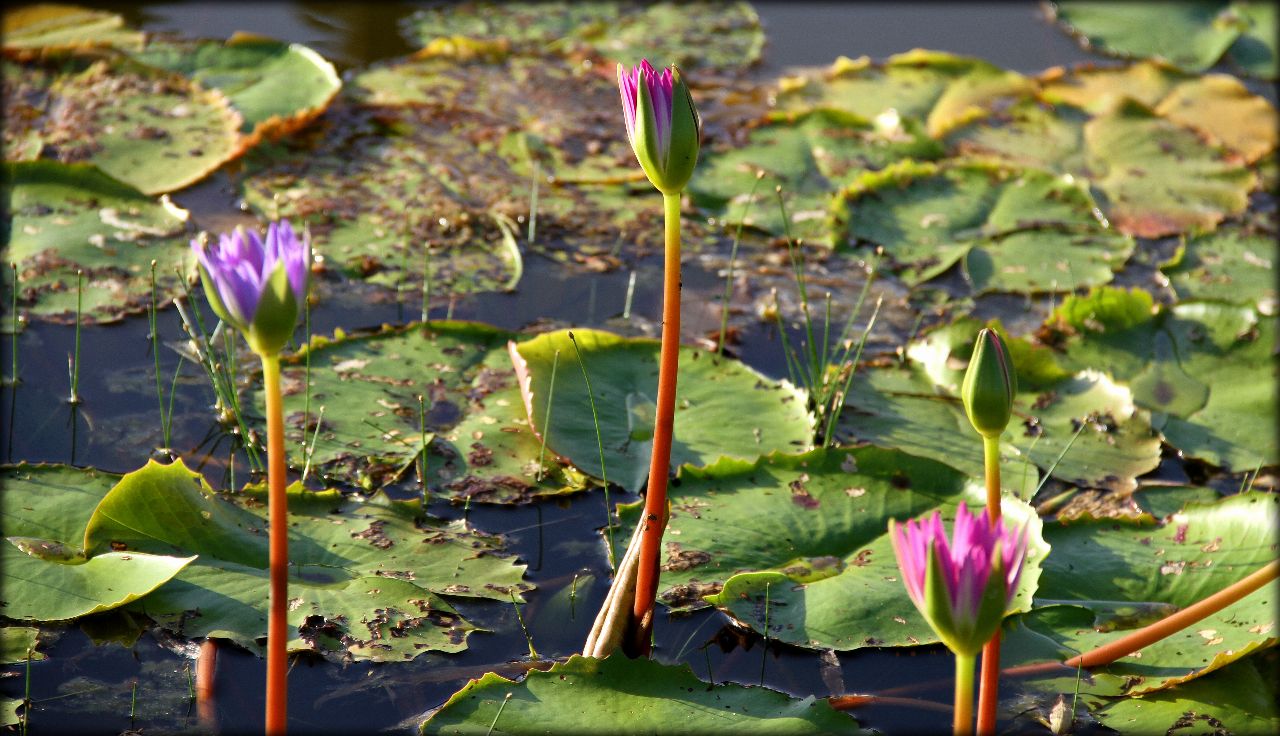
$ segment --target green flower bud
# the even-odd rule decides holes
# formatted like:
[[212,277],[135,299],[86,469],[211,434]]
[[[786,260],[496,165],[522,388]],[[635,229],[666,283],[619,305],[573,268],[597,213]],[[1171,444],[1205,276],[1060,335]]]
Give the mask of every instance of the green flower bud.
[[1006,428],[1011,417],[1013,400],[1016,389],[1016,377],[1009,360],[1007,348],[997,333],[989,328],[984,328],[978,334],[962,387],[962,397],[967,416],[978,433],[989,438],[998,437]]
[[677,68],[672,66],[659,73],[645,59],[640,65],[629,71],[618,65],[618,77],[628,137],[638,161],[653,185],[665,194],[676,194],[683,190],[691,177],[696,164],[700,145],[701,122],[687,86]]

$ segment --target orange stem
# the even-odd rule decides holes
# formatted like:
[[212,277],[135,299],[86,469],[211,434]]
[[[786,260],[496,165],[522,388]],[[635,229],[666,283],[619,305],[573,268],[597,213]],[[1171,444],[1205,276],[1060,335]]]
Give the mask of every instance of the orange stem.
[[261,359],[263,367],[267,425],[269,564],[269,606],[267,643],[266,730],[267,736],[282,736],[286,733],[287,713],[287,606],[288,528],[283,414],[279,357],[262,355]]
[[648,656],[650,652],[653,611],[658,586],[660,545],[667,520],[667,486],[673,430],[680,330],[680,193],[664,193],[665,239],[663,318],[655,426],[643,519],[643,528],[637,565],[637,584],[633,612],[633,635],[630,639],[627,653],[632,656]]
[[215,685],[217,646],[215,639],[208,638],[201,645],[197,659],[195,685],[198,718],[202,728],[209,732],[216,731]]
[[[995,732],[1000,668],[1000,633],[998,629],[994,636],[984,647],[982,652],[976,729],[978,736],[993,736]],[[984,466],[988,516],[993,523],[1001,520],[1001,483],[999,457],[999,437],[984,436]]]

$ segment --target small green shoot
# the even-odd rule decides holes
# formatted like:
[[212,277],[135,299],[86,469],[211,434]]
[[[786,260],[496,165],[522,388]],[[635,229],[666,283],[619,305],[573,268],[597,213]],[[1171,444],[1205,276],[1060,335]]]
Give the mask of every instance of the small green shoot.
[[764,682],[768,648],[769,644],[769,632],[770,606],[771,602],[770,593],[771,582],[766,582],[766,593],[765,600],[763,633],[764,641],[762,649],[762,658],[760,672],[759,683],[762,687]]
[[603,449],[603,444],[594,397],[585,363],[573,333],[569,331],[568,336],[574,348],[586,385],[598,446],[604,492],[604,500],[606,511],[606,519],[607,551],[611,571],[616,572],[615,550],[609,487]]
[[554,356],[546,403],[538,462],[538,470],[536,474],[536,480],[540,482],[543,478],[545,457],[546,442],[550,432],[551,411],[560,351],[556,350]]
[[540,657],[535,648],[530,634],[523,619],[519,605],[512,592],[511,598],[517,619],[527,643],[530,658],[537,661]]
[[78,390],[79,380],[82,312],[83,278],[83,270],[77,270],[77,301],[75,327],[74,355],[69,357],[70,396],[67,402],[74,406],[80,404],[82,400]]
[[631,320],[631,311],[637,277],[637,272],[632,270],[629,275],[627,288],[625,294],[624,302],[623,319],[627,321]]
[[486,733],[486,736],[491,736],[506,705],[510,700],[513,694],[514,693],[508,692],[505,696]]
[[766,173],[762,170],[758,170],[748,198],[739,219],[732,244],[726,276],[725,290],[722,298],[720,328],[716,353],[717,357],[721,357],[727,337],[729,303],[731,299],[734,269],[744,224],[755,198],[758,186]]

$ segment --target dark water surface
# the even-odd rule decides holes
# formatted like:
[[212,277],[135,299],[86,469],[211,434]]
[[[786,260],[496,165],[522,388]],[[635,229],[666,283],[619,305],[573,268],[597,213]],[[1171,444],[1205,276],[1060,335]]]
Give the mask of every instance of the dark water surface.
[[[74,350],[74,327],[33,324],[18,337],[22,384],[3,393],[5,461],[66,462],[118,472],[134,471],[160,442],[147,320],[139,315],[119,324],[83,329],[80,390],[85,402],[74,412],[68,405],[67,358]],[[840,55],[882,57],[918,46],[973,55],[1025,73],[1086,59],[1084,52],[1047,22],[1035,3],[763,3],[756,4],[770,38],[760,75],[772,75],[791,65],[827,65]],[[79,626],[71,626],[42,648],[50,659],[31,664],[31,733],[165,733],[197,728],[187,697],[191,647],[147,631],[134,644],[94,644]],[[494,668],[513,678],[527,646],[510,605],[471,602],[457,608],[481,628],[463,655],[425,655],[405,664],[342,666],[299,657],[290,676],[290,726],[296,732],[407,731],[468,679]],[[822,697],[836,690],[869,692],[951,677],[952,659],[941,647],[909,652],[861,651],[837,656],[838,667],[823,667],[816,653],[764,643],[733,628],[718,611],[678,617],[658,613],[656,655],[661,661],[687,661],[698,675]],[[547,658],[578,651],[607,587],[608,569],[595,534],[605,509],[598,493],[516,508],[475,506],[467,514],[477,528],[506,535],[536,587],[523,611],[535,646]],[[143,29],[222,39],[241,29],[307,44],[344,70],[411,52],[396,23],[414,7],[405,3],[191,3],[88,3],[124,13],[130,23]],[[462,296],[452,305],[452,315],[514,329],[552,322],[654,334],[660,305],[661,265],[657,258],[624,258],[627,267],[597,274],[572,270],[548,258],[531,255],[516,293]],[[203,376],[188,364],[175,404],[173,448],[192,466],[202,466],[215,485],[226,466],[227,446],[211,431],[213,395]],[[347,284],[327,290],[312,316],[316,334],[406,321],[417,316],[415,296],[399,304],[383,290]],[[228,646],[222,650],[217,678],[219,721],[224,733],[261,730],[263,662]],[[687,343],[717,326],[723,250],[691,257],[685,267]],[[222,173],[173,197],[204,228],[221,229],[242,220],[231,180]],[[947,730],[948,713],[883,704],[857,711],[861,723],[894,733]],[[776,377],[786,373],[781,348],[770,327],[746,328],[739,349],[749,364]],[[875,337],[887,345],[902,341],[913,326],[906,314],[887,318]],[[182,335],[177,314],[171,308],[160,315],[159,335],[176,343]],[[22,698],[22,668],[6,668],[3,693]],[[620,319],[631,269],[637,274],[631,321]],[[1028,309],[1007,299],[978,305],[1011,317]],[[430,509],[440,517],[457,518],[464,510],[441,502]],[[918,695],[949,704],[951,693],[944,686]],[[575,583],[577,595],[568,611],[558,595]],[[171,376],[178,357],[167,352],[161,374]],[[11,349],[6,335],[0,360],[7,370]],[[120,623],[111,615],[95,624],[104,629]],[[447,307],[440,302],[431,316],[443,317]],[[129,718],[136,684],[136,719]]]

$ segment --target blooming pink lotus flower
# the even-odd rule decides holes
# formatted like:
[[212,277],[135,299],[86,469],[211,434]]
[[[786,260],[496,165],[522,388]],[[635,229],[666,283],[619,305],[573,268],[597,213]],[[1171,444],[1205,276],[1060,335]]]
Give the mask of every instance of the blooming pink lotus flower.
[[219,234],[217,244],[211,244],[203,237],[190,241],[197,258],[207,298],[219,317],[242,332],[254,350],[260,354],[279,352],[289,340],[297,320],[299,306],[306,297],[311,256],[309,239],[297,237],[287,220],[270,223],[264,242],[254,231],[237,228],[233,232]]
[[664,195],[682,191],[691,176],[698,157],[701,122],[688,89],[679,71],[674,65],[659,72],[645,59],[641,64],[628,71],[620,63],[617,72],[629,142],[648,178]]
[[993,521],[985,514],[972,514],[962,502],[957,509],[952,540],[948,541],[940,513],[936,511],[923,521],[912,520],[903,525],[889,521],[890,538],[910,598],[945,644],[959,656],[974,656],[995,634],[1016,591],[1026,555],[1027,541],[1025,529],[1010,531],[1001,519]]

